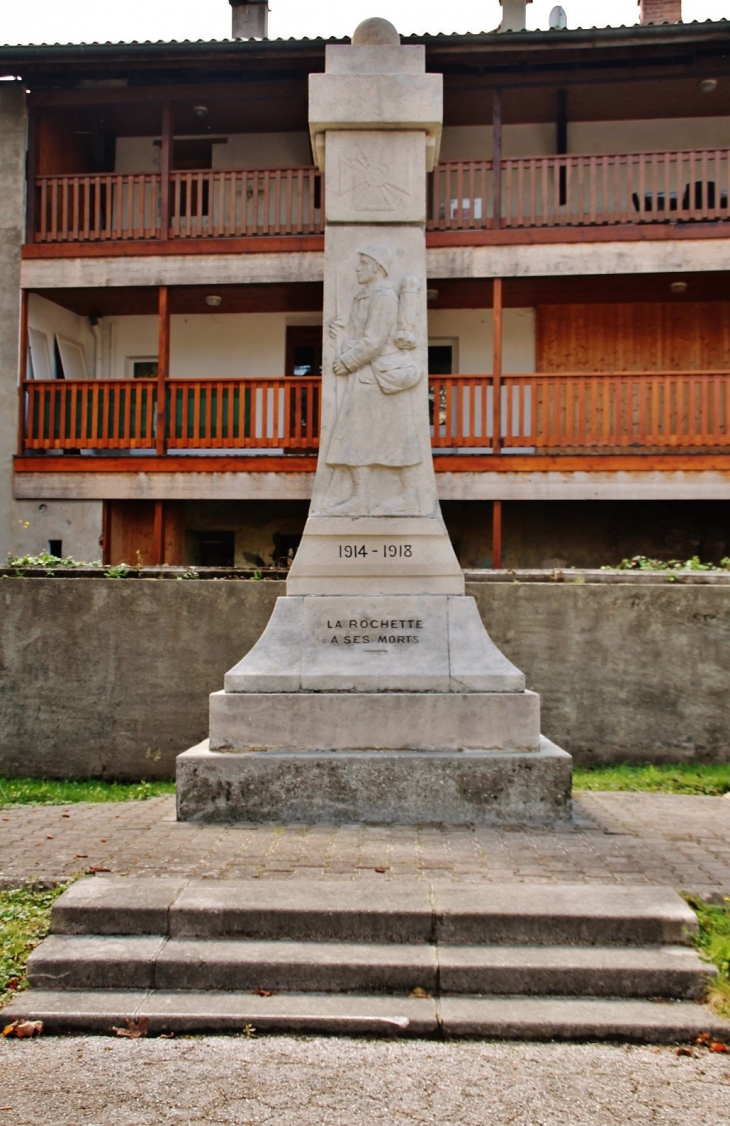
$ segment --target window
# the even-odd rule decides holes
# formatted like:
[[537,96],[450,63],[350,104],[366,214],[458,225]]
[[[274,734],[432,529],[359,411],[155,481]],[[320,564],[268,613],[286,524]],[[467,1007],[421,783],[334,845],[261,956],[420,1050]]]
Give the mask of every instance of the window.
[[[455,373],[458,366],[457,359],[458,340],[440,339],[429,340],[428,351],[428,372],[430,376],[447,376]],[[446,423],[446,386],[439,386],[439,406],[438,411],[439,429]],[[430,385],[428,394],[429,402],[429,417],[430,425],[434,428],[436,411],[435,402],[435,388]]]
[[428,345],[428,371],[430,375],[450,375],[454,373],[454,345],[450,342],[435,342]]
[[323,331],[321,326],[288,326],[286,332],[286,354],[285,375],[290,376],[322,376],[322,335]]
[[126,357],[126,364],[128,377],[135,379],[156,379],[158,374],[158,361],[157,357]]
[[59,558],[63,558],[63,547],[62,540],[58,539],[50,539],[48,542],[48,554]]

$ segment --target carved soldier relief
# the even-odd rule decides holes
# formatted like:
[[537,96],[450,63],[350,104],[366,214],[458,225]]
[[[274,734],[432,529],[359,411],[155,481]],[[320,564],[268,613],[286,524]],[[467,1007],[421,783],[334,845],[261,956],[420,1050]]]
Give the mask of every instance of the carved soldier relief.
[[423,439],[418,412],[426,411],[425,368],[420,362],[423,350],[416,353],[422,288],[419,277],[405,276],[398,282],[392,277],[393,253],[386,243],[372,243],[358,252],[355,273],[360,288],[352,301],[348,320],[335,316],[327,329],[335,350],[332,370],[337,384],[336,413],[331,433],[325,443],[325,464],[333,473],[319,510],[326,515],[370,516],[417,515],[424,509],[419,490],[420,468],[424,462]]

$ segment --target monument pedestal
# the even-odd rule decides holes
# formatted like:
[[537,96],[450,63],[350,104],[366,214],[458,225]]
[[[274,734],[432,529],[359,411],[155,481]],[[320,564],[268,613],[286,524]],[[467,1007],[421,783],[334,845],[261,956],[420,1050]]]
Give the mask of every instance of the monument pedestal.
[[209,750],[208,741],[181,754],[177,760],[177,819],[202,822],[366,823],[405,824],[548,824],[568,820],[571,815],[571,756],[542,737],[537,752],[423,751],[251,751],[243,753],[222,753]]

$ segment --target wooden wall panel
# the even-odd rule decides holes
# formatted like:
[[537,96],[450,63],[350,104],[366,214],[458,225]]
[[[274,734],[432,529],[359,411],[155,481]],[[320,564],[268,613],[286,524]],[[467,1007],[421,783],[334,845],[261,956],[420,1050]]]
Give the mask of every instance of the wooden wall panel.
[[85,132],[73,128],[73,124],[63,116],[46,111],[39,113],[36,142],[37,148],[37,175],[66,174],[81,174],[94,171],[94,164],[90,136]]
[[[113,566],[124,562],[132,566],[154,564],[154,501],[121,501],[109,501],[109,516],[108,525],[110,537],[109,561]],[[164,520],[165,562],[173,567],[184,563],[184,516],[183,505],[175,502],[166,502]]]
[[537,307],[537,370],[541,372],[601,372],[730,369],[730,302],[674,303],[543,305]]

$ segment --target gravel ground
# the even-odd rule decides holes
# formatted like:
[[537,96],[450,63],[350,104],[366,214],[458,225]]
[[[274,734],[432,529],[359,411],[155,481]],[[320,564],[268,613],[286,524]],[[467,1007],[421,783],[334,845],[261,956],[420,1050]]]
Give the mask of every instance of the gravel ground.
[[393,1042],[285,1037],[115,1041],[99,1038],[54,1038],[0,1043],[0,1121],[48,1126],[230,1126],[354,1126],[432,1124],[443,1126],[642,1126],[726,1126],[730,1120],[730,1056],[695,1050],[695,1057],[679,1056],[670,1048],[585,1045],[404,1041]]

